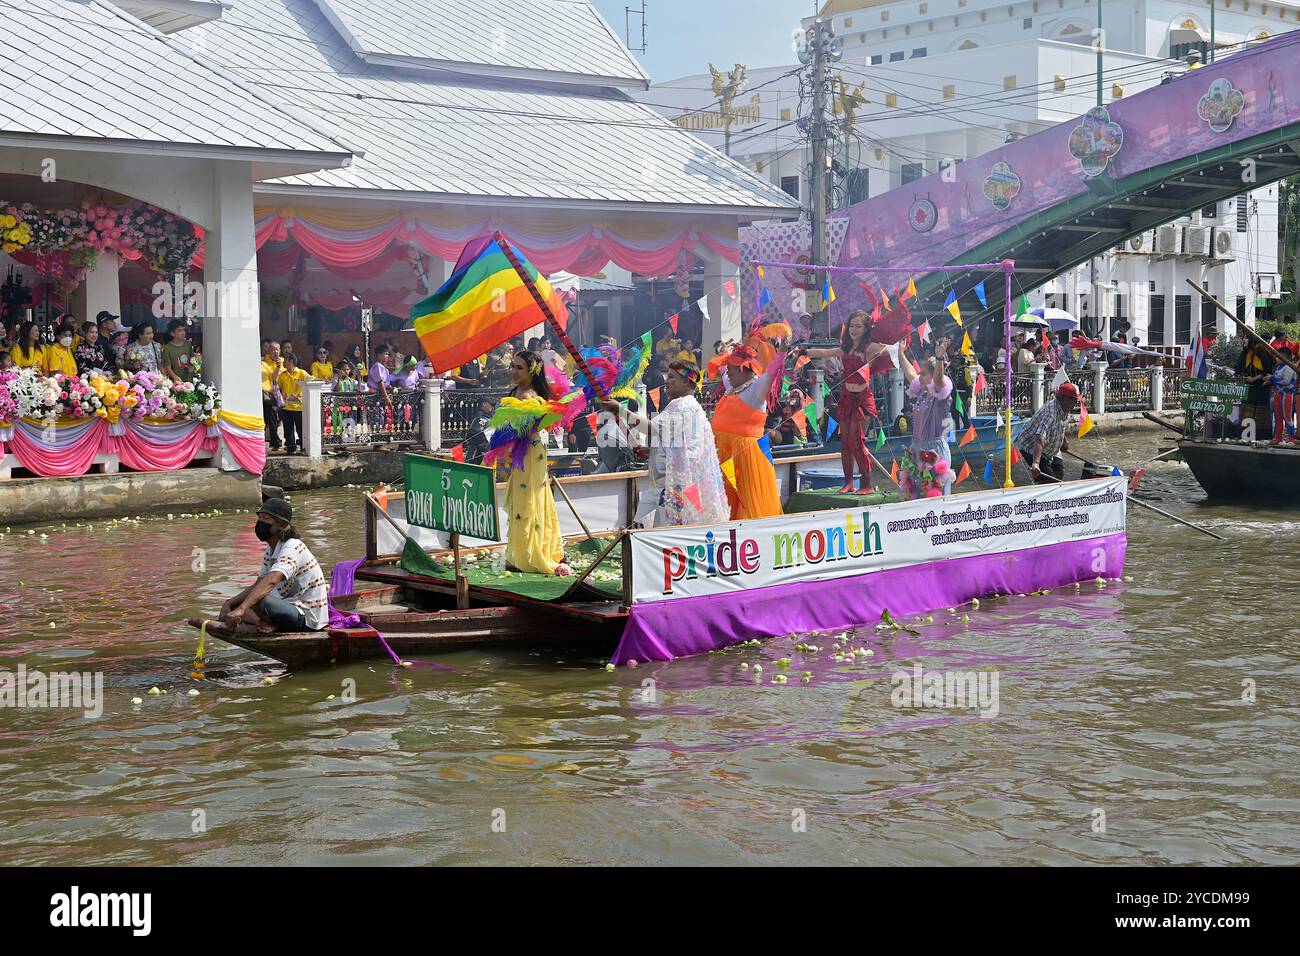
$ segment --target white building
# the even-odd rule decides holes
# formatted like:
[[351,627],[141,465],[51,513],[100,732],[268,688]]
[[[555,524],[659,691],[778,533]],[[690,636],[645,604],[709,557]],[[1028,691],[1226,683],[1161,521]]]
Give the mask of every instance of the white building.
[[[854,131],[842,153],[832,157],[841,172],[834,207],[904,186],[950,161],[961,162],[1006,142],[1077,117],[1097,103],[1097,53],[1093,36],[1100,37],[1103,103],[1158,85],[1165,74],[1187,69],[1185,58],[1193,49],[1208,59],[1211,28],[1211,0],[1152,0],[1102,4],[1099,34],[1097,0],[1040,0],[1012,3],[989,0],[830,0],[821,10],[843,47],[843,58],[830,68],[846,93],[861,92]],[[1125,318],[1143,343],[1170,346],[1188,342],[1196,315],[1211,319],[1214,311],[1183,280],[1193,278],[1244,316],[1253,319],[1256,303],[1279,296],[1276,184],[1215,204],[1177,222],[1178,253],[1154,254],[1155,235],[1122,246],[1043,285],[1030,299],[1064,308],[1098,329],[1090,282],[1101,283],[1103,331]],[[751,70],[734,107],[739,114],[731,129],[730,154],[807,204],[810,152],[799,126],[802,68],[793,59],[791,65]],[[1300,25],[1300,1],[1260,3],[1249,0],[1214,0],[1214,39],[1217,57]],[[681,126],[721,149],[726,140],[707,72],[654,85],[644,96]],[[1181,253],[1185,238],[1191,248],[1217,242],[1223,255],[1210,261]]]

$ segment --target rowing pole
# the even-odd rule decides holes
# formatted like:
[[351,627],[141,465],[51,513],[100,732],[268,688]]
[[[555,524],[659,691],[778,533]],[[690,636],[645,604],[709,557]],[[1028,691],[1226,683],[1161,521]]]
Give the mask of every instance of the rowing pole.
[[1265,349],[1275,361],[1291,368],[1300,375],[1300,365],[1287,360],[1254,330],[1216,299],[1207,290],[1190,278],[1185,279],[1204,299],[1209,301],[1220,311],[1232,321],[1251,338]]
[[[1128,496],[1127,500],[1134,504],[1163,516],[1169,519],[1205,534],[1217,540],[1224,541],[1229,539],[1209,530],[1201,527],[1138,499]],[[1066,449],[1061,449],[1065,454],[1085,464],[1094,464]],[[1053,476],[1040,471],[1044,475],[1054,481],[1061,481]]]

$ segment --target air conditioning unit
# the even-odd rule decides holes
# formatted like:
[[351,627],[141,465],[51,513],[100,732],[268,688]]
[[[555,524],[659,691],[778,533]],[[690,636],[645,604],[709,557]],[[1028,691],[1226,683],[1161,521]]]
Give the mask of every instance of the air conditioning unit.
[[1150,254],[1152,250],[1152,233],[1149,231],[1145,231],[1128,238],[1119,251],[1131,254]]
[[1209,258],[1210,254],[1210,228],[1202,226],[1184,226],[1184,230],[1182,254],[1189,257]]
[[1236,231],[1216,227],[1213,231],[1213,259],[1221,261],[1230,261],[1236,259],[1235,244]]
[[1176,256],[1182,252],[1182,243],[1183,233],[1180,227],[1172,225],[1165,225],[1157,228],[1155,235],[1155,254],[1162,256]]

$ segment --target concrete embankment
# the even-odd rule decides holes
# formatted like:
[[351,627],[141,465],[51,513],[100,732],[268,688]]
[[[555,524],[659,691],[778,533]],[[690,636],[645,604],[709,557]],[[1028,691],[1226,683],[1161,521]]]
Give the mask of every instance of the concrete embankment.
[[393,483],[402,480],[405,450],[350,453],[346,455],[328,456],[314,459],[294,456],[268,456],[263,479],[266,484],[277,486],[286,491],[302,490],[350,485],[375,486],[382,482]]
[[0,524],[46,523],[73,519],[119,517],[162,512],[201,511],[216,508],[254,508],[261,502],[260,483],[256,477],[243,472],[224,472],[214,468],[195,468],[169,472],[94,474],[68,478],[11,479],[0,483]]

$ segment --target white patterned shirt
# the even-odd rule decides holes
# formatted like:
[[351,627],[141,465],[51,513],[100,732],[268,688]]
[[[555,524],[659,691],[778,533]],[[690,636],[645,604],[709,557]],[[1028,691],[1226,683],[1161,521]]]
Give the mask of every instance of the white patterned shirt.
[[268,546],[264,555],[259,578],[277,570],[284,575],[284,580],[277,585],[276,594],[303,610],[306,627],[311,630],[321,630],[328,624],[328,588],[319,563],[300,539],[292,538],[280,542],[274,551]]

